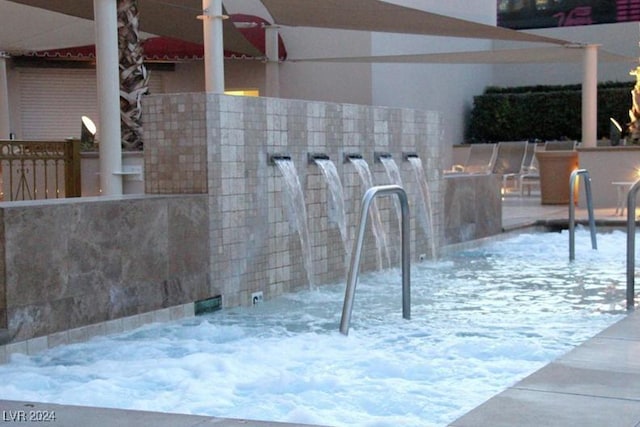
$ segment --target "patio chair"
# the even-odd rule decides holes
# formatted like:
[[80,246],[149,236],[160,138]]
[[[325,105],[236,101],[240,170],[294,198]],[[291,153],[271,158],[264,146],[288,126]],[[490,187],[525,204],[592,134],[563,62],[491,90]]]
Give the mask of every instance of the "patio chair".
[[497,144],[471,144],[469,150],[467,158],[464,165],[454,165],[450,172],[466,173],[473,174],[488,174],[492,170],[493,164],[497,150]]
[[538,162],[535,152],[538,150],[537,144],[533,143],[534,144],[529,143],[527,147],[527,151],[523,165],[523,169],[518,178],[519,191],[521,196],[524,196],[524,188],[527,187],[527,195],[531,196],[531,188],[535,186],[540,187],[540,178]]
[[502,187],[503,193],[506,193],[509,187],[509,180],[517,184],[520,174],[522,173],[524,161],[528,145],[528,141],[511,141],[507,142],[499,142],[497,146],[497,151],[495,161],[492,169],[492,173],[501,176],[502,180]]
[[[530,164],[526,171],[523,171],[519,178],[519,185],[520,195],[524,197],[524,188],[527,187],[527,195],[531,196],[531,188],[534,186],[540,186],[540,177],[537,159],[534,150],[534,154]],[[576,149],[577,141],[563,141],[558,140],[556,141],[547,141],[544,146],[544,151],[572,151]],[[526,166],[526,159],[525,164]]]

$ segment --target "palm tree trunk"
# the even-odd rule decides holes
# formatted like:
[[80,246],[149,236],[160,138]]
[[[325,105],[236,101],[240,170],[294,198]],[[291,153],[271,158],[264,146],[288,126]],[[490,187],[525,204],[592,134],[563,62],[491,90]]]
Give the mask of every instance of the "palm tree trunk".
[[120,81],[120,94],[122,137],[122,147],[127,150],[142,150],[143,146],[142,137],[141,108],[141,97],[148,92],[148,74],[143,62],[143,50],[140,42],[139,31],[139,22],[137,0],[118,0],[118,34]]

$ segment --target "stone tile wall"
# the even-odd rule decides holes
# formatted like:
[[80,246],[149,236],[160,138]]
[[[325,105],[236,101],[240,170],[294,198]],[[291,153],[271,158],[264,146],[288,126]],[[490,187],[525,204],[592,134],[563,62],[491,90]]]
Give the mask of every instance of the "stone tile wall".
[[[263,291],[266,298],[309,286],[298,236],[287,220],[283,199],[284,180],[278,168],[269,163],[269,155],[281,152],[290,156],[296,168],[304,192],[312,251],[314,284],[333,283],[345,280],[348,258],[337,227],[328,221],[327,186],[318,165],[307,163],[307,153],[326,153],[334,161],[344,185],[349,234],[353,239],[359,217],[361,197],[364,193],[359,176],[351,163],[343,163],[344,153],[360,153],[368,163],[376,185],[390,183],[381,164],[374,162],[374,151],[390,152],[399,166],[412,209],[417,205],[418,189],[410,164],[402,161],[403,152],[416,152],[423,161],[434,202],[435,236],[425,233],[416,219],[417,208],[412,210],[412,254],[430,254],[431,238],[439,246],[443,235],[440,118],[437,112],[280,99],[238,97],[209,94],[152,95],[145,104],[145,150],[151,154],[145,161],[145,177],[147,193],[192,192],[203,187],[201,183],[195,186],[188,182],[174,182],[176,177],[185,176],[188,168],[206,169],[210,217],[210,258],[212,285],[211,293],[220,292],[226,306],[249,304],[252,291]],[[391,200],[380,198],[379,203],[391,245],[392,266],[399,266],[398,223]],[[181,161],[180,152],[188,139],[187,131],[192,135],[206,135],[206,163],[201,156],[197,165]],[[362,271],[378,269],[377,252],[370,231],[366,240]],[[154,182],[168,171],[172,171],[172,180]],[[192,143],[201,153],[202,139],[196,138]],[[176,132],[167,132],[167,127],[176,128]],[[174,127],[173,117],[181,117]]]
[[[13,352],[30,352],[151,319],[178,318],[193,310],[194,301],[222,295],[224,306],[250,305],[252,292],[261,291],[267,299],[289,291],[330,283],[344,283],[349,259],[346,248],[351,248],[358,223],[364,188],[353,164],[343,161],[345,153],[358,153],[369,163],[375,186],[390,183],[382,164],[374,161],[375,151],[390,153],[398,164],[411,209],[411,247],[413,259],[432,255],[431,248],[500,232],[499,182],[494,176],[442,178],[440,119],[438,113],[401,109],[262,98],[249,98],[196,94],[152,96],[145,104],[145,195],[49,200],[30,202],[0,203],[0,321],[0,329],[7,329],[12,342],[0,350],[0,362]],[[299,237],[287,218],[282,173],[268,159],[274,153],[288,154],[295,165],[305,199],[313,271],[309,278],[305,270]],[[344,186],[349,240],[344,245],[337,227],[328,218],[328,188],[319,167],[307,159],[309,153],[325,153],[334,161]],[[410,164],[402,159],[405,152],[417,153],[422,160],[433,200],[434,233],[421,227],[418,184]],[[399,225],[391,198],[378,199],[382,219],[390,244],[390,261],[382,266],[400,267]],[[369,226],[361,271],[378,270],[378,252]]]
[[[7,329],[12,342],[0,350],[0,361],[14,351],[32,352],[149,319],[181,317],[195,301],[221,295],[225,306],[248,305],[253,292],[262,291],[266,298],[313,285],[345,282],[349,258],[336,225],[328,219],[328,187],[318,165],[308,162],[308,153],[326,153],[335,163],[344,188],[350,249],[356,232],[364,188],[353,164],[342,161],[346,153],[359,153],[368,163],[376,186],[390,182],[382,165],[374,161],[375,151],[391,153],[399,168],[411,207],[411,247],[413,259],[432,255],[430,248],[500,233],[499,179],[490,176],[442,178],[440,119],[438,113],[400,109],[261,98],[244,98],[215,95],[189,94],[153,96],[145,104],[145,179],[148,195],[50,200],[31,202],[0,203],[0,252],[0,329]],[[269,155],[283,152],[291,157],[303,189],[309,232],[313,274],[306,276],[299,237],[288,220],[283,196],[285,188],[281,171],[269,162]],[[425,167],[434,209],[434,235],[421,227],[418,184],[410,164],[403,160],[403,152],[418,153]],[[382,267],[399,267],[399,225],[391,198],[377,199],[390,245],[391,260]],[[369,226],[361,271],[378,270],[378,252]]]
[[13,342],[26,340],[80,327],[187,303],[209,297],[208,206],[206,197],[202,195],[176,196],[133,196],[51,200],[47,201],[0,203],[0,229],[4,230],[3,249],[5,253],[0,269],[6,273],[0,276],[0,289],[4,289],[3,320]]
[[153,97],[145,98],[145,116],[144,120],[145,140],[152,142],[145,145],[145,193],[150,194],[207,193],[207,171],[206,167],[207,155],[207,121],[205,105],[206,96],[202,93],[191,93],[159,98]]

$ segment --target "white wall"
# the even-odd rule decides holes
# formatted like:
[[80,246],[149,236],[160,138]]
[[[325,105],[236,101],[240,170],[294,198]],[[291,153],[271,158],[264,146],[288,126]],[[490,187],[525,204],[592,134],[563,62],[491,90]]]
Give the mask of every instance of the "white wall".
[[[176,93],[199,92],[205,91],[204,65],[203,61],[189,61],[175,64],[175,71],[151,71],[161,75],[163,84],[163,93]],[[265,68],[265,64],[259,60],[233,59],[227,59],[225,62],[225,88],[229,90],[248,89],[258,89],[261,94],[265,92],[264,72]]]
[[[371,92],[371,66],[367,64],[339,64],[285,61],[281,66],[280,75],[281,98],[315,100],[331,102],[362,104],[368,105],[372,103]],[[281,33],[290,59],[303,58],[366,56],[371,55],[371,33],[351,31],[304,28],[295,28],[282,28]]]
[[[446,149],[444,157],[447,165],[451,162],[451,145],[464,142],[464,124],[472,106],[473,96],[482,93],[487,85],[492,84],[492,67],[487,65],[410,64],[373,64],[372,69],[372,104],[421,109],[436,110],[442,112],[442,141]],[[491,41],[427,36],[411,36],[394,34],[372,33],[372,55],[417,53],[427,53],[484,50],[491,48]],[[394,0],[395,3],[432,12],[491,25],[496,23],[496,7],[495,0],[479,0],[471,2],[464,0],[450,0],[445,2],[436,0]]]

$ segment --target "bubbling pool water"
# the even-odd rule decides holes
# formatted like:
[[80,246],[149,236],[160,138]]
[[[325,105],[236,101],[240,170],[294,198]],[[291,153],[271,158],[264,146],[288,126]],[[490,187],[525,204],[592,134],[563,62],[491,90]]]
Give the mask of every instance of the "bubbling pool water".
[[591,251],[588,232],[579,229],[576,235],[576,261],[568,262],[567,233],[523,234],[412,267],[412,320],[402,320],[400,272],[396,269],[362,276],[358,286],[349,337],[342,336],[338,331],[345,285],[330,285],[277,298],[251,308],[226,309],[216,313],[172,323],[149,325],[124,334],[96,338],[86,343],[58,347],[36,356],[15,355],[1,370],[0,398],[197,414],[216,416],[341,426],[443,426],[621,318],[625,301],[625,233],[599,234],[599,251]]

